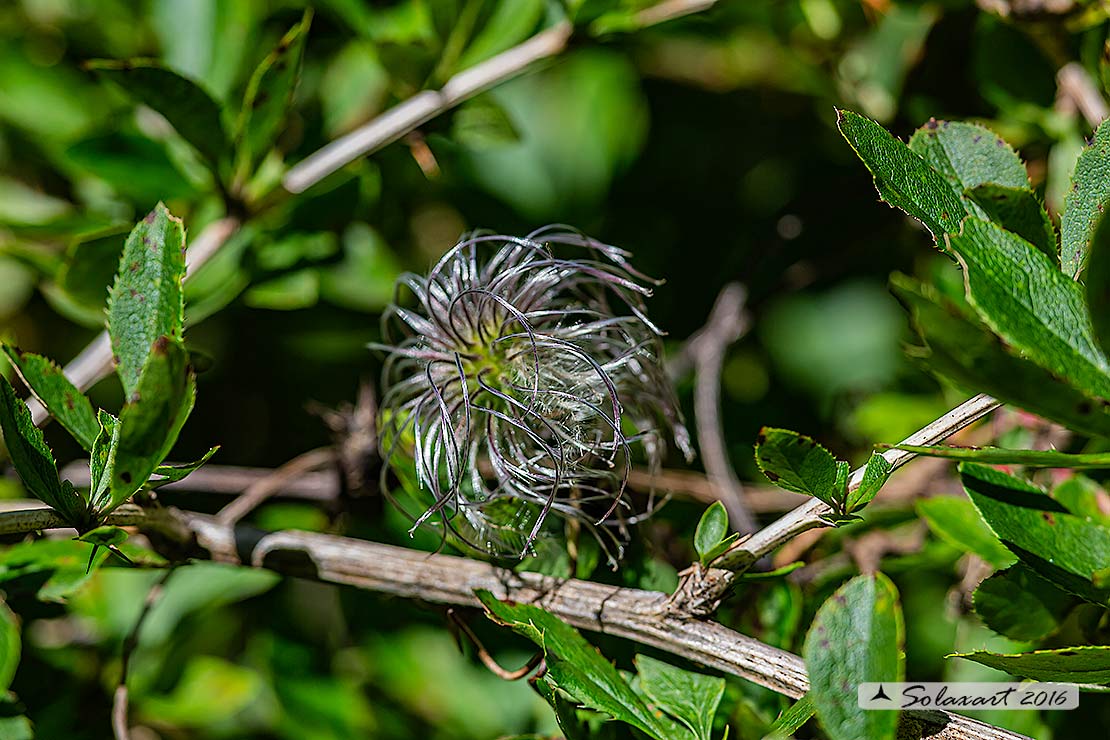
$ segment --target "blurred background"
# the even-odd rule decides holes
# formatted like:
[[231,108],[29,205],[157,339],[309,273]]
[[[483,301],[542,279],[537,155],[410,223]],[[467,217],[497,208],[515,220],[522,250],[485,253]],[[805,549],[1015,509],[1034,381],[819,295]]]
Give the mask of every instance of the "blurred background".
[[[966,397],[923,374],[902,353],[907,320],[885,285],[891,271],[921,274],[951,270],[921,230],[878,200],[868,174],[836,130],[835,105],[875,118],[904,139],[930,118],[979,119],[1020,149],[1034,185],[1055,212],[1090,123],[1083,95],[1057,78],[1067,64],[1100,97],[1108,24],[1101,3],[982,0],[722,0],[706,11],[635,32],[584,33],[565,54],[474,99],[247,226],[187,287],[189,344],[212,358],[174,458],[193,459],[218,442],[216,464],[272,468],[333,439],[319,411],[355,402],[361,382],[376,381],[382,360],[367,349],[401,270],[424,271],[469,228],[521,235],[546,223],[566,223],[633,252],[638,269],[665,280],[649,304],[673,351],[704,323],[719,290],[733,280],[748,286],[752,330],[727,351],[722,378],[723,422],[730,458],[742,480],[766,487],[751,455],[761,425],[795,428],[858,463],[874,443],[895,441]],[[191,236],[222,214],[223,203],[194,153],[162,119],[81,68],[86,59],[153,57],[199,83],[234,114],[252,70],[304,12],[306,3],[252,0],[8,0],[0,5],[0,336],[64,363],[103,327],[103,301],[127,229],[160,199],[183,218]],[[455,642],[442,609],[246,570],[201,563],[175,573],[142,631],[130,679],[136,738],[492,738],[557,732],[550,710],[525,682],[502,682]],[[414,94],[552,24],[549,0],[322,0],[315,4],[301,80],[277,149],[262,165],[275,173]],[[0,564],[7,601],[23,620],[24,654],[13,688],[41,738],[106,738],[121,647],[158,573],[117,567],[84,576],[84,556],[60,539],[53,569],[28,567],[11,539]],[[985,668],[943,660],[951,648],[1016,647],[980,626],[961,601],[962,551],[921,529],[908,498],[868,518],[916,540],[878,552],[904,595],[910,677],[922,680],[998,677]],[[825,535],[805,576],[753,584],[722,613],[724,621],[777,646],[797,650],[813,608],[855,568],[844,551],[850,528]],[[596,579],[667,590],[692,557],[691,535],[705,502],[679,496],[651,521],[620,572],[597,571]],[[779,696],[730,680],[726,711],[732,738],[758,738],[785,704]],[[1110,709],[1094,699],[1065,718],[1006,713],[985,718],[1043,738],[1110,723]],[[435,548],[436,537],[408,540],[405,523],[377,500],[343,513],[343,532],[411,546]],[[252,515],[256,525],[335,531],[336,512],[317,503],[279,499]],[[530,649],[472,614],[465,616],[507,666],[523,663]],[[219,493],[167,494],[173,503],[211,512],[228,500]],[[80,458],[80,450],[58,430],[46,432],[61,464]],[[95,386],[93,402],[112,409],[123,401],[117,382]],[[599,639],[605,653],[626,668],[632,646]],[[5,498],[25,496],[11,476],[0,480]],[[689,414],[692,378],[677,387]]]

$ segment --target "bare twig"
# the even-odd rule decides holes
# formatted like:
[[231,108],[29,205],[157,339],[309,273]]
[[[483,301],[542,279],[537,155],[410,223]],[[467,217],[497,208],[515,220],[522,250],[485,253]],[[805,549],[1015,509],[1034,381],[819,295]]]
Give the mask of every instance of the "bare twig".
[[[25,504],[26,508],[20,510],[0,512],[0,535],[18,534],[62,527],[67,526],[52,509],[43,504],[34,502]],[[137,506],[128,504],[120,507],[107,516],[105,524],[117,526],[132,526],[148,521],[149,517]]]
[[148,615],[163,592],[165,583],[173,572],[170,568],[152,586],[147,594],[140,612],[122,647],[120,677],[113,697],[112,716],[112,725],[116,740],[130,740],[129,705],[129,695],[127,680],[131,658],[138,643],[140,631]]
[[439,91],[425,90],[394,106],[370,122],[330,143],[289,170],[283,180],[283,186],[291,193],[300,193],[347,164],[396,140],[445,111],[504,80],[516,75],[537,61],[557,55],[565,49],[573,29],[568,21],[559,23],[516,46],[454,76]]
[[336,458],[335,452],[329,446],[309,451],[298,456],[274,470],[272,474],[255,482],[238,497],[221,509],[217,516],[218,520],[226,524],[234,524],[282,488],[287,481],[335,462]]
[[664,1],[638,12],[635,19],[638,27],[646,27],[698,12],[706,10],[716,4],[717,0],[664,0]]
[[[395,546],[322,534],[292,531],[267,533],[245,526],[229,526],[210,516],[169,510],[147,513],[144,527],[179,540],[190,539],[201,555],[216,561],[246,564],[288,574],[429,602],[474,607],[480,605],[473,592],[479,589],[490,590],[497,598],[538,605],[576,627],[625,638],[753,682],[795,699],[810,688],[802,658],[717,624],[672,611],[666,594],[572,579],[564,580],[529,572],[518,573],[468,558],[420,552]],[[907,713],[928,726],[929,737],[939,740],[1021,740],[1022,736],[959,715],[943,712]],[[3,522],[8,516],[24,522],[30,512],[0,512],[0,531],[17,531]],[[51,523],[40,520],[35,528],[65,525],[55,514]]]
[[544,658],[543,651],[536,652],[521,668],[513,670],[506,669],[499,664],[488,651],[478,637],[462,617],[452,607],[447,613],[451,622],[474,646],[478,657],[486,668],[504,680],[515,681],[527,676],[540,665]]
[[1078,109],[1091,129],[1095,128],[1110,115],[1110,109],[1087,71],[1078,62],[1071,62],[1060,68],[1057,73],[1058,99],[1058,106],[1062,105],[1073,111]]
[[737,532],[752,533],[758,527],[745,501],[744,490],[729,460],[721,416],[720,396],[721,392],[721,376],[726,349],[748,331],[750,320],[744,309],[746,289],[738,283],[730,283],[723,288],[717,298],[705,326],[688,340],[676,365],[681,368],[683,358],[694,367],[695,375],[694,408],[698,446],[708,477],[715,485],[729,515],[730,523]]
[[[107,332],[103,330],[86,348],[64,368],[65,375],[77,388],[84,391],[112,372],[113,365],[111,345]],[[187,264],[186,280],[191,276],[219,250],[241,225],[237,218],[227,217],[214,222],[201,231],[200,235],[190,243],[186,256]],[[32,397],[27,401],[35,424],[40,426],[50,418],[44,406]]]

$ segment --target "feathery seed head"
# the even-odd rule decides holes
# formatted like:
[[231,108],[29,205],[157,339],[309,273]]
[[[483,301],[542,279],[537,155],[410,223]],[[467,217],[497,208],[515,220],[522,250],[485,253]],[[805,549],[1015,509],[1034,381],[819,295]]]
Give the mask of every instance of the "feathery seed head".
[[[424,276],[407,274],[399,278],[396,300],[383,317],[384,348],[388,353],[383,373],[381,435],[383,458],[399,477],[416,476],[412,483],[431,494],[431,504],[414,521],[413,529],[430,520],[438,521],[464,543],[492,555],[526,555],[552,512],[580,522],[596,536],[611,560],[635,514],[624,494],[634,454],[657,468],[665,451],[665,431],[689,458],[689,440],[661,364],[661,332],[647,319],[644,299],[651,294],[647,279],[627,265],[628,253],[569,230],[549,226],[521,238],[479,233],[467,235]],[[405,290],[412,294],[408,309],[400,304]]]

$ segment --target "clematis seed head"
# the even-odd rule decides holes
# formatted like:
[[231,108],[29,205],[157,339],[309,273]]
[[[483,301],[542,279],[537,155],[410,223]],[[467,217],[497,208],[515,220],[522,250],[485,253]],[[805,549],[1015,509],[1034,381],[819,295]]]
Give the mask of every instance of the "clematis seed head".
[[634,459],[657,469],[671,440],[690,458],[689,439],[661,363],[661,332],[647,317],[645,299],[651,295],[651,281],[628,265],[626,252],[562,227],[547,227],[522,237],[477,233],[466,235],[424,275],[404,274],[398,280],[396,298],[383,317],[383,343],[375,346],[386,351],[379,437],[387,469],[425,493],[419,512],[392,498],[413,520],[413,530],[425,523],[438,523],[462,543],[493,556],[525,556],[548,530],[544,525],[552,513],[586,526],[614,563],[630,524],[652,509],[631,505],[625,491]]

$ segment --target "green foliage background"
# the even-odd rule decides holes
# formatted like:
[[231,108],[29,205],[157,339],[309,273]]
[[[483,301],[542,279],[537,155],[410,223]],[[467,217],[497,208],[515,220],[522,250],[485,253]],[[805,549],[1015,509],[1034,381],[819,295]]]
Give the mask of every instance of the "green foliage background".
[[[1108,22],[1096,11],[1034,22],[1004,21],[967,1],[736,0],[643,32],[604,34],[440,118],[245,228],[185,291],[190,347],[212,357],[212,367],[199,377],[197,406],[174,451],[178,459],[197,459],[219,442],[218,464],[273,466],[330,441],[328,429],[306,406],[348,402],[380,366],[364,345],[379,338],[377,318],[401,269],[423,270],[470,227],[522,234],[543,223],[565,222],[635,253],[637,268],[667,280],[651,301],[652,318],[678,343],[702,324],[720,287],[734,279],[748,285],[755,329],[728,353],[724,375],[724,424],[732,460],[744,480],[762,481],[752,450],[762,425],[801,429],[856,465],[866,461],[873,443],[897,440],[962,398],[907,361],[899,345],[911,337],[903,311],[886,287],[888,273],[952,277],[947,262],[899,212],[877,205],[873,185],[836,129],[835,105],[875,118],[904,139],[930,117],[982,120],[1022,152],[1036,190],[1058,215],[1076,157],[1091,129],[1077,112],[1056,104],[1056,69],[1076,60],[1100,81]],[[230,131],[254,69],[304,15],[297,2],[24,0],[0,6],[0,336],[60,360],[74,355],[102,328],[104,300],[129,226],[162,200],[194,236],[221,214],[221,198],[201,157],[159,119],[81,65],[89,59],[155,58],[202,85],[222,107]],[[164,737],[483,738],[559,731],[548,705],[525,684],[500,681],[453,641],[442,610],[258,572],[201,563],[174,573],[145,626],[130,669],[134,720]],[[544,0],[401,0],[384,4],[331,0],[314,6],[302,78],[271,153],[244,194],[263,193],[282,169],[397,102],[529,36],[548,21]],[[85,577],[88,544],[53,541],[49,563],[10,537],[0,557],[0,585],[22,628],[22,660],[11,686],[41,737],[106,738],[121,646],[157,573],[113,566]],[[906,674],[917,680],[1000,678],[1004,675],[969,661],[943,660],[950,652],[1015,652],[1031,645],[1001,637],[950,598],[966,543],[929,534],[916,552],[887,555],[881,564],[897,585],[905,616]],[[824,563],[803,581],[777,578],[750,585],[722,611],[723,622],[797,653],[819,604],[856,571],[842,549],[848,529],[828,532],[809,559]],[[621,573],[596,572],[594,579],[667,590],[690,561],[701,504],[678,499],[648,525]],[[986,713],[984,719],[1039,737],[1065,737],[1110,724],[1110,703],[1086,694],[1080,711],[1054,714]],[[730,679],[717,718],[737,738],[761,737],[787,700]],[[356,501],[342,519],[350,534],[431,549],[436,538],[405,536],[406,524],[378,499]],[[253,517],[264,528],[328,529],[327,515],[309,504],[278,502]],[[470,622],[505,665],[520,665],[532,646],[471,614]],[[904,506],[875,512],[865,527],[912,528],[918,513]],[[168,502],[213,511],[226,500],[214,494],[166,494]],[[60,465],[83,455],[58,428],[45,432]],[[605,655],[631,671],[635,646],[598,638]],[[98,407],[120,408],[123,390],[111,380],[90,393]],[[962,513],[921,505],[929,524]],[[15,478],[0,480],[4,497],[25,496]],[[632,730],[610,722],[598,737],[627,737]],[[1028,441],[1019,426],[1008,447]],[[678,389],[689,406],[689,378]]]

